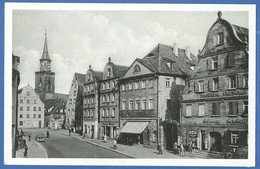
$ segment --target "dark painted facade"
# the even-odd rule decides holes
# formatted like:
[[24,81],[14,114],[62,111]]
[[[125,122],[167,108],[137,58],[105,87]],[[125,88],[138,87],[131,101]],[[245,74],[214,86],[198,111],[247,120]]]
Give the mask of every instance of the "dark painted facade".
[[248,46],[247,42],[248,36],[248,29],[231,24],[227,21],[221,18],[221,13],[219,11],[217,20],[211,27],[208,32],[205,45],[199,55],[199,60],[197,65],[196,65],[191,77],[183,92],[181,103],[182,107],[181,110],[182,114],[181,119],[181,134],[184,144],[188,144],[192,142],[193,146],[201,150],[216,151],[228,151],[234,148],[247,147],[248,123]]

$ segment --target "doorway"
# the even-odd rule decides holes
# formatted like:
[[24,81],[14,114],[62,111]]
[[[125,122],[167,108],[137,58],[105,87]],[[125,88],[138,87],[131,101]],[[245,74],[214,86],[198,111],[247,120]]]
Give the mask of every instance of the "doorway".
[[210,132],[210,143],[211,143],[210,147],[210,151],[214,151],[221,152],[222,143],[221,140],[221,134],[218,132]]

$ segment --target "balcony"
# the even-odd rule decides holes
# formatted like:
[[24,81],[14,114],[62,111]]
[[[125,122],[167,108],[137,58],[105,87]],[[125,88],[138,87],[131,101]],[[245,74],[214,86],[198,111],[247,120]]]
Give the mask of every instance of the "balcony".
[[135,110],[121,111],[121,118],[155,118],[157,117],[156,114],[153,109],[149,110]]

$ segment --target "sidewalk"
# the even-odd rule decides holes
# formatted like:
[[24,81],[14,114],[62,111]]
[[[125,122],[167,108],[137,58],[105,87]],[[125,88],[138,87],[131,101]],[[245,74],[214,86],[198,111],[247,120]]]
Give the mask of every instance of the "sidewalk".
[[[34,140],[34,137],[32,137],[30,142],[28,141],[28,137],[26,136],[24,136],[24,138],[26,141],[28,148],[28,158],[48,158],[48,156],[46,150],[41,144]],[[24,158],[24,149],[20,149],[16,151],[16,158]]]
[[[69,137],[73,137],[78,139],[103,148],[108,149],[115,152],[128,156],[131,158],[169,158],[173,159],[182,158],[193,158],[191,157],[182,157],[178,155],[175,155],[171,152],[165,150],[163,151],[163,155],[159,155],[157,150],[156,149],[146,148],[140,145],[141,146],[130,146],[121,144],[117,144],[117,150],[113,149],[113,140],[109,140],[106,142],[103,140],[95,139],[91,139],[87,138],[83,139],[78,133],[75,133],[71,132],[71,136]],[[59,130],[52,130],[53,132],[57,132],[64,135],[69,136],[68,130],[61,129]]]

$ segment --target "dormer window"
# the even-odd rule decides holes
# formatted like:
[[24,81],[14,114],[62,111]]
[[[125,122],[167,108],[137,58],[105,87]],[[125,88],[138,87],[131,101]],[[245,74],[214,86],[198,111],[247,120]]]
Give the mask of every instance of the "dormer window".
[[224,43],[224,33],[222,32],[220,33],[218,33],[217,40],[217,45],[225,44]]
[[141,69],[139,65],[135,65],[134,70],[134,72],[140,72]]
[[173,62],[168,62],[166,63],[169,68],[172,69],[174,68],[174,66]]

